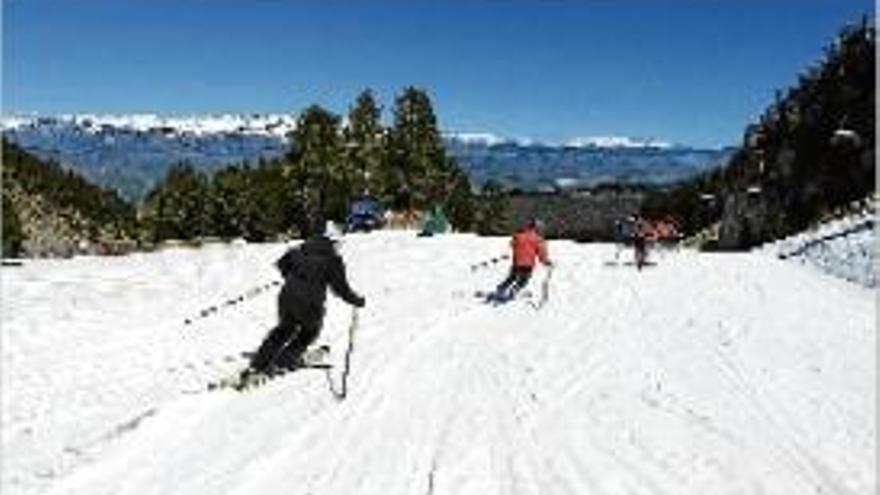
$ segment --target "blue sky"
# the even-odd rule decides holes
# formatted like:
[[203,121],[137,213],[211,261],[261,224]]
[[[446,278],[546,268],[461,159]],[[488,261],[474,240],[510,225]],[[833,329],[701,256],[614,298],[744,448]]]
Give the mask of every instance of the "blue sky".
[[3,0],[3,113],[37,112],[45,114],[78,112],[183,114],[237,112],[298,112],[313,102],[344,114],[362,89],[373,89],[389,117],[394,98],[406,84],[428,89],[443,130],[478,132],[559,143],[578,137],[613,135],[645,137],[683,144],[714,147],[740,143],[743,127],[772,101],[774,91],[796,82],[797,73],[820,59],[823,49],[844,24],[874,12],[872,0],[474,0],[470,1],[212,0]]

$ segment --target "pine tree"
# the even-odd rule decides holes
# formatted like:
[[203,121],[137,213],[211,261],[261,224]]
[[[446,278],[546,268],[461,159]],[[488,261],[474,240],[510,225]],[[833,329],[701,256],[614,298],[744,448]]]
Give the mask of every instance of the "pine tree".
[[212,204],[210,211],[212,215],[211,223],[214,229],[214,234],[227,239],[232,237],[243,236],[249,231],[248,227],[255,221],[250,201],[252,184],[250,167],[245,163],[241,167],[235,166],[228,167],[215,173],[211,181],[209,200]]
[[284,177],[284,169],[280,164],[270,163],[255,168],[250,175],[250,185],[247,196],[248,206],[248,223],[246,227],[246,237],[250,240],[262,241],[289,230],[293,224],[292,217],[289,212],[299,206],[297,195],[297,190],[291,182]]
[[451,171],[450,184],[450,189],[447,202],[448,207],[449,219],[455,229],[461,231],[467,231],[471,230],[474,224],[476,217],[475,199],[472,190],[470,180],[466,173],[458,166],[454,159],[450,158],[451,164],[448,166]]
[[339,218],[343,216],[348,202],[349,185],[353,178],[350,166],[343,157],[343,146],[339,131],[340,118],[317,105],[312,105],[304,111],[298,119],[296,128],[291,135],[291,149],[287,156],[289,164],[285,175],[287,179],[292,181],[298,192],[299,199],[307,210],[320,212],[328,218]]
[[396,191],[396,206],[406,208],[424,208],[434,202],[444,200],[446,183],[450,177],[444,147],[430,99],[425,91],[414,87],[407,87],[396,100],[394,111],[394,123],[390,133],[390,162],[392,173],[389,182],[390,191]]
[[509,233],[512,226],[512,215],[509,197],[502,184],[494,179],[490,179],[484,185],[478,199],[478,207],[475,213],[475,221],[477,233],[483,235],[503,235]]
[[209,189],[207,177],[187,163],[178,163],[171,168],[163,181],[147,195],[147,215],[153,240],[175,239],[190,240],[213,233],[214,230],[210,223],[211,214],[208,198]]
[[387,162],[385,156],[386,131],[380,123],[381,109],[377,104],[370,90],[365,90],[358,97],[354,106],[350,111],[348,117],[348,124],[344,130],[344,135],[346,151],[346,159],[354,171],[353,192],[357,195],[383,195],[381,186],[387,179],[388,175]]

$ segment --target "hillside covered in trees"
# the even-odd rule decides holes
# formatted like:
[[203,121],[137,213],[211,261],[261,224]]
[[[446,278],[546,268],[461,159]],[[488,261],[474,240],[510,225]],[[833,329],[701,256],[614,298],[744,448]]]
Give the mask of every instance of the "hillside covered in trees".
[[93,185],[74,172],[64,169],[55,163],[42,161],[4,139],[3,144],[3,196],[2,252],[4,257],[24,255],[35,256],[70,255],[74,253],[105,253],[120,249],[122,245],[131,243],[136,235],[136,214],[134,208],[119,197],[116,192]]
[[827,46],[821,59],[798,76],[797,84],[783,91],[777,91],[775,101],[764,111],[759,120],[746,128],[742,145],[726,166],[649,197],[643,208],[648,215],[658,216],[670,214],[678,219],[689,234],[709,229],[709,245],[725,249],[744,249],[800,231],[853,201],[863,199],[875,190],[875,27],[866,17],[858,24],[845,27],[834,41]]

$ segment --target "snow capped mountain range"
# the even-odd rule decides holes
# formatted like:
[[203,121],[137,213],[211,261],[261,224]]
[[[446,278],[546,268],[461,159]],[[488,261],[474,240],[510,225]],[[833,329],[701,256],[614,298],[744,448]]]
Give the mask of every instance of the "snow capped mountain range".
[[492,133],[484,132],[456,132],[452,131],[444,133],[444,137],[450,140],[455,140],[464,144],[492,146],[508,143],[526,147],[531,146],[562,146],[572,148],[650,148],[667,149],[676,146],[670,143],[653,138],[645,138],[622,136],[599,136],[577,137],[572,139],[561,145],[544,143],[531,138],[505,138]]
[[[145,113],[121,115],[84,114],[50,116],[32,115],[13,115],[0,118],[0,131],[8,138],[42,159],[54,160],[79,172],[93,182],[118,189],[128,199],[139,200],[175,163],[186,162],[208,173],[230,165],[276,158],[284,154],[288,146],[287,135],[296,128],[296,114],[230,114],[183,116],[167,116]],[[449,153],[457,159],[477,187],[492,179],[514,189],[533,190],[586,187],[608,182],[661,184],[684,179],[721,164],[730,156],[730,150],[700,149],[676,145],[653,139],[607,136],[576,138],[565,144],[547,144],[526,138],[510,139],[486,132],[445,132],[444,136]]]
[[3,131],[14,130],[29,126],[69,126],[81,129],[85,132],[96,133],[113,128],[144,132],[159,131],[168,134],[188,134],[200,136],[205,134],[232,133],[252,134],[272,136],[283,138],[296,127],[296,114],[232,114],[177,116],[164,116],[148,113],[141,114],[70,114],[54,116],[20,115],[0,118],[0,127]]
[[[119,114],[86,114],[63,114],[55,116],[41,116],[34,114],[11,115],[0,118],[0,130],[5,131],[15,130],[25,126],[67,125],[77,127],[86,132],[95,133],[112,128],[144,132],[157,131],[167,134],[187,134],[200,136],[205,134],[234,133],[264,135],[284,138],[296,128],[296,114],[232,114],[173,116],[164,116],[151,113]],[[652,138],[642,138],[623,136],[590,136],[571,139],[563,145],[569,147],[632,148],[671,148],[670,143]],[[507,138],[488,132],[462,132],[450,131],[443,134],[446,139],[459,141],[466,144],[479,144],[490,146],[506,143],[512,143],[522,146],[543,144],[531,138]]]
[[490,146],[506,142],[517,142],[515,141],[509,140],[491,133],[485,132],[453,132],[444,132],[444,138],[452,140],[457,140],[464,144],[483,145]]
[[567,145],[574,147],[595,147],[614,148],[618,147],[627,148],[671,148],[672,144],[652,138],[638,138],[615,136],[593,136],[589,137],[581,137],[571,140]]

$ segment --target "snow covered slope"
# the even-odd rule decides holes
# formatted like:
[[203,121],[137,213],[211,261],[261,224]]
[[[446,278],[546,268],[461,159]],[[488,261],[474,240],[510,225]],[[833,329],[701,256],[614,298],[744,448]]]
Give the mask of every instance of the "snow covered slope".
[[763,246],[760,251],[785,259],[789,259],[811,266],[829,274],[869,287],[877,287],[878,283],[875,235],[877,205],[875,201],[859,212],[823,224],[812,230]]
[[[654,256],[655,264],[638,273],[628,262],[614,263],[614,246],[551,242],[549,251],[557,263],[548,304],[538,312],[525,300],[494,308],[473,298],[474,291],[489,289],[506,274],[500,262],[471,270],[472,265],[505,253],[507,239],[454,235],[417,239],[412,233],[378,232],[346,236],[343,247],[352,284],[368,297],[362,312],[347,400],[336,400],[340,372],[302,371],[247,394],[225,391],[195,394],[207,381],[237,369],[236,353],[255,348],[275,319],[272,261],[286,249],[283,245],[229,245],[103,259],[41,260],[2,270],[3,453],[2,492],[17,494],[414,494],[566,494],[607,493],[731,494],[874,493],[875,292],[759,254],[701,254],[685,251]],[[321,340],[333,346],[333,360],[341,362],[350,310],[332,298]],[[183,324],[210,306],[218,310]],[[539,269],[533,282],[536,290],[546,273]]]

